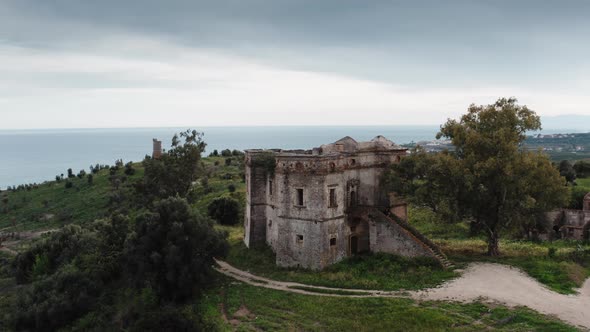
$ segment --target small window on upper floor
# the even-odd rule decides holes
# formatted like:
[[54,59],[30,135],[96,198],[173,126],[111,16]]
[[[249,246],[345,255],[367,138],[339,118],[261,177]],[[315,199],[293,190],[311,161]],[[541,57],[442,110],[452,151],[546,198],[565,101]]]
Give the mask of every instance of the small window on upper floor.
[[301,206],[305,205],[304,204],[304,194],[303,189],[296,189],[296,205]]
[[296,242],[299,244],[303,244],[303,235],[298,235],[300,234],[296,235]]
[[329,207],[333,208],[338,206],[337,203],[336,189],[335,188],[331,188],[330,190],[329,188]]
[[330,246],[336,246],[336,239],[337,238],[334,237],[330,238]]
[[329,166],[330,172],[334,172],[336,168],[336,164],[332,162],[329,164]]
[[353,166],[356,164],[356,160],[355,159],[351,159],[350,161],[350,165]]

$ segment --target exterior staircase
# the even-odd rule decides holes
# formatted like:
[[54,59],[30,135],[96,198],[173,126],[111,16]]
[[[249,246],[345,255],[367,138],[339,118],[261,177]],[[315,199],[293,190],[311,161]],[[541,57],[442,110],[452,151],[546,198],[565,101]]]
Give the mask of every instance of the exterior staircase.
[[440,249],[437,245],[432,242],[406,221],[391,213],[387,215],[375,208],[368,208],[368,216],[370,219],[387,221],[399,225],[411,237],[424,248],[431,253],[433,257],[440,263],[443,268],[447,269],[451,269],[455,266]]

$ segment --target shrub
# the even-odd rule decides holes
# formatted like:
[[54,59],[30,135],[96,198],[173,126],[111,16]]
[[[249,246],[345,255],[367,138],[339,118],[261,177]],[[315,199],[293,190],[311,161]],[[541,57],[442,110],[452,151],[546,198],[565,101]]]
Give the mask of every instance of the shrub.
[[135,168],[134,170],[132,162],[130,162],[125,165],[125,174],[131,176],[135,174]]
[[239,215],[240,207],[238,202],[234,199],[226,197],[222,197],[214,200],[208,205],[208,215],[219,223],[225,225],[234,225],[238,223],[239,219]]
[[226,158],[225,160],[225,164],[226,166],[230,166],[232,162],[232,159],[230,158]]
[[68,178],[72,178],[75,177],[71,168],[70,168],[67,170]]
[[78,174],[77,175],[78,178],[81,179],[86,176],[86,172],[84,170],[80,170]]
[[93,183],[93,174],[88,174],[87,178],[88,184],[92,185]]
[[225,256],[228,248],[225,238],[227,234],[219,232],[206,220],[193,212],[185,199],[175,197],[171,197],[156,203],[155,212],[147,212],[137,217],[135,224],[135,233],[126,241],[126,260],[128,268],[137,288],[152,287],[161,299],[179,302],[194,296],[193,291],[198,291],[213,278],[213,257]]
[[231,150],[227,149],[223,150],[222,149],[221,156],[226,157],[231,157],[232,153]]
[[68,179],[69,180],[66,180],[65,184],[65,188],[68,189],[73,187],[73,182]]
[[229,192],[233,192],[232,193],[236,191],[236,186],[234,184],[230,184],[229,186],[228,184],[228,188]]

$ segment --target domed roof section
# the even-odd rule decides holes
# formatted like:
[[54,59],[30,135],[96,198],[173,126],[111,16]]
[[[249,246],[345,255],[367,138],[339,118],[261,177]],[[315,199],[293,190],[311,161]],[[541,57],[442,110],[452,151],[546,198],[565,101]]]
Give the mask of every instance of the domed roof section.
[[355,152],[358,148],[358,142],[352,138],[348,136],[346,136],[333,143],[320,146],[323,152],[323,153],[344,152]]
[[362,149],[379,150],[390,150],[403,149],[390,140],[381,135],[378,135],[370,141],[368,142],[364,142],[360,143],[360,148]]
[[342,153],[342,152],[349,153],[353,153],[362,150],[368,151],[377,150],[398,150],[403,148],[397,145],[383,136],[379,135],[374,138],[370,141],[364,142],[358,142],[352,138],[348,136],[344,137],[333,143],[323,145],[318,149],[321,154]]

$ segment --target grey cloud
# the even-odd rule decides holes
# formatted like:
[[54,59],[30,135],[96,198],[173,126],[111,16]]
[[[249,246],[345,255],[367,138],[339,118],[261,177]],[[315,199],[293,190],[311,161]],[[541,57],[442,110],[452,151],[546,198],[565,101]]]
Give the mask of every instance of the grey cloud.
[[6,14],[0,25],[8,42],[53,47],[57,44],[73,45],[91,42],[104,36],[128,33],[155,37],[197,48],[211,47],[288,68],[332,72],[375,80],[404,82],[410,84],[443,84],[451,79],[456,84],[468,85],[484,77],[492,83],[503,84],[514,79],[509,75],[519,76],[529,84],[549,84],[578,74],[578,67],[588,63],[586,55],[590,50],[585,40],[590,33],[590,2],[581,0],[559,1],[459,1],[360,1],[274,0],[171,1],[145,0],[138,1],[10,0],[0,6]]

